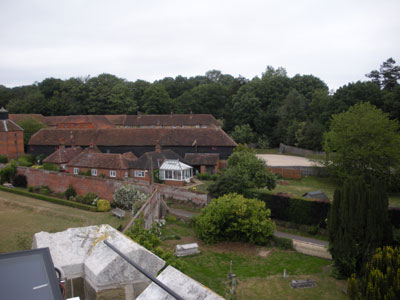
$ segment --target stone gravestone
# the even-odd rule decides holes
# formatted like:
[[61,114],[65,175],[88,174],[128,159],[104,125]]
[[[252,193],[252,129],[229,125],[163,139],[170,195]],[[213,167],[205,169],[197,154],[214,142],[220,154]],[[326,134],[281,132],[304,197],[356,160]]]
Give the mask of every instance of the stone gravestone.
[[189,244],[181,244],[183,245],[178,244],[176,245],[175,254],[178,257],[186,256],[190,255],[199,254],[200,252],[198,249],[198,244],[196,243],[193,243]]
[[304,288],[315,287],[317,286],[315,282],[311,280],[307,279],[305,280],[292,280],[290,284],[291,287],[294,288]]

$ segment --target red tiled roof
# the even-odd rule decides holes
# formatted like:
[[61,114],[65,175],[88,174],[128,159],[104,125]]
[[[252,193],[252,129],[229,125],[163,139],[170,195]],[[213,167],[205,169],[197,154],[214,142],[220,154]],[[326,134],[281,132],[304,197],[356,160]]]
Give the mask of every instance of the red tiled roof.
[[219,160],[219,154],[217,153],[186,153],[185,156],[185,161],[190,165],[217,165],[217,164]]
[[78,124],[89,123],[93,124],[96,128],[101,129],[110,128],[114,128],[115,126],[103,115],[69,115],[71,116],[66,116],[62,118],[58,119],[58,123],[53,126],[56,126],[60,124]]
[[155,151],[151,152],[147,152],[141,156],[136,160],[130,163],[130,168],[141,170],[148,170],[150,167],[150,161],[152,161],[151,163],[152,169],[158,169],[164,161],[164,160],[169,159],[177,159],[181,161],[182,161],[182,157],[181,157],[173,151],[169,149],[165,149],[167,150],[162,150],[159,152]]
[[45,123],[45,117],[41,114],[9,114],[9,119],[15,122],[17,122],[21,120],[26,120],[32,118],[39,121],[43,123]]
[[125,126],[125,122],[127,115],[105,115],[106,118],[113,124],[117,126]]
[[163,146],[227,146],[234,147],[237,145],[222,129],[216,128],[119,128],[112,129],[42,129],[32,136],[28,145],[57,145],[60,138],[64,140],[66,145],[72,145],[87,146],[91,143],[101,146],[155,146],[158,142]]
[[9,119],[5,120],[0,120],[0,132],[8,132],[23,131],[23,129],[18,125],[16,123]]
[[153,125],[158,126],[176,126],[181,127],[182,125],[191,126],[202,125],[215,126],[219,127],[222,125],[210,114],[181,114],[159,115],[127,115],[126,117],[125,126],[129,126],[133,127],[140,126],[149,126]]
[[83,152],[70,161],[67,165],[69,167],[97,168],[106,169],[118,170],[125,169],[129,169],[129,164],[131,161],[125,158],[122,154],[106,153],[91,153]]
[[82,148],[78,146],[79,147],[64,148],[60,148],[43,160],[43,162],[53,163],[60,164],[66,163],[81,153],[83,149]]
[[48,116],[44,117],[44,122],[47,126],[54,127],[58,125],[56,124],[62,123],[62,122],[66,116]]

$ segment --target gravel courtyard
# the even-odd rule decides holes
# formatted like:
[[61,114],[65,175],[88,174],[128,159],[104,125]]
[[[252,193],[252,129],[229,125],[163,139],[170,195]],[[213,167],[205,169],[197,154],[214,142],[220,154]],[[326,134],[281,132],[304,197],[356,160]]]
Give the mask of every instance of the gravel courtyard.
[[304,167],[313,166],[321,166],[321,165],[315,162],[304,157],[294,156],[285,155],[273,154],[257,154],[257,158],[258,157],[264,160],[268,166],[275,167],[301,166],[306,166]]

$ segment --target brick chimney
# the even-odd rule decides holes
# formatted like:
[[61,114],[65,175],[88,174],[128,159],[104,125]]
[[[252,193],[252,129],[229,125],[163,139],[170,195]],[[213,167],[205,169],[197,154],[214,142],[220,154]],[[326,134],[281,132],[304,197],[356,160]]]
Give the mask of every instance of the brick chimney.
[[60,138],[59,141],[59,149],[65,149],[65,142],[64,138]]
[[159,153],[161,153],[161,148],[159,140],[157,140],[155,147],[155,151]]

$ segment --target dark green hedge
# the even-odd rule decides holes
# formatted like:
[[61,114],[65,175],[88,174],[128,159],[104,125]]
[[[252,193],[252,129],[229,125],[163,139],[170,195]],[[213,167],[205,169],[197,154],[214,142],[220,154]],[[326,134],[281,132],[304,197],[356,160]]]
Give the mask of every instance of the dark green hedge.
[[292,222],[299,224],[312,225],[318,225],[322,227],[326,227],[326,220],[330,206],[330,204],[326,202],[311,200],[303,198],[298,198],[282,196],[273,194],[270,192],[262,190],[248,190],[245,196],[252,198],[256,198],[266,203],[267,208],[271,209],[271,217],[275,219]]
[[8,188],[0,185],[0,190],[1,190],[12,193],[29,197],[53,203],[62,205],[76,208],[84,210],[96,212],[97,208],[96,207],[83,204],[71,201],[61,199],[48,196],[40,194],[33,193],[23,190],[15,188]]
[[391,207],[393,208],[389,208],[389,220],[390,220],[392,225],[396,228],[400,228],[400,208]]
[[[326,228],[326,221],[330,207],[330,203],[302,198],[298,198],[276,195],[264,190],[248,190],[245,194],[246,197],[251,198],[256,198],[266,203],[267,208],[271,209],[271,217],[278,220],[287,221],[299,224],[310,225],[317,225]],[[389,208],[389,218],[392,225],[396,228],[400,228],[400,208]]]

